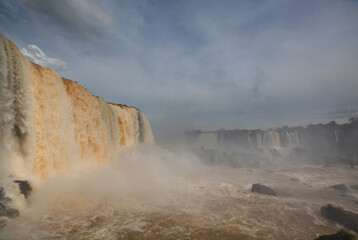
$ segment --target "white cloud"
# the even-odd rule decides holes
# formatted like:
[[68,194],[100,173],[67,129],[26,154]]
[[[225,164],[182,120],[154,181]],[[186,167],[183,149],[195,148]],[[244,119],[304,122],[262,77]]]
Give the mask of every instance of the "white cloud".
[[66,69],[67,64],[63,61],[57,58],[53,58],[46,56],[44,52],[37,46],[33,44],[29,44],[26,48],[22,48],[21,51],[23,55],[27,57],[30,61],[32,61],[42,66],[48,67],[52,68],[56,70],[62,70]]

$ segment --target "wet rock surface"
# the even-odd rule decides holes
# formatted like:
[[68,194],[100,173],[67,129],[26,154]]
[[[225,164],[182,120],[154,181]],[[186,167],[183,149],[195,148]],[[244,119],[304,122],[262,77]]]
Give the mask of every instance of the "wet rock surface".
[[3,210],[0,210],[0,216],[4,216],[10,218],[14,218],[19,216],[19,211],[17,209],[11,208],[7,208]]
[[324,235],[317,238],[314,240],[352,240],[356,239],[356,236],[346,231],[341,229],[336,234],[328,235]]
[[[1,187],[0,190],[0,217],[6,217],[11,219],[19,216],[19,211],[16,209],[12,208],[8,206],[11,201],[12,201],[11,198],[7,197],[5,191],[3,187]],[[6,226],[6,221],[4,220],[0,220],[0,229]]]
[[290,180],[294,182],[299,182],[299,180],[300,179],[296,178],[291,177]]
[[11,199],[8,197],[6,197],[5,191],[3,187],[0,187],[0,209],[5,208],[5,205],[10,202],[11,202]]
[[330,220],[334,221],[340,224],[341,224],[347,228],[352,230],[356,232],[358,232],[358,214],[356,213],[345,210],[343,208],[329,204],[326,206],[321,207],[321,215],[325,217]]
[[255,184],[253,184],[252,187],[251,192],[255,192],[257,193],[264,194],[272,196],[276,196],[277,194],[273,189],[267,186],[263,185],[262,185],[259,183]]
[[26,197],[24,198],[28,198],[32,191],[32,188],[28,181],[24,180],[15,180],[14,183],[17,183],[19,187],[21,194],[22,194]]
[[340,196],[349,200],[354,203],[358,205],[358,199],[354,196],[348,193],[342,193]]
[[349,189],[343,184],[337,184],[339,185],[334,185],[329,187],[332,188],[336,190],[338,190],[344,192],[349,192]]
[[0,220],[0,229],[6,226],[7,225],[5,220]]

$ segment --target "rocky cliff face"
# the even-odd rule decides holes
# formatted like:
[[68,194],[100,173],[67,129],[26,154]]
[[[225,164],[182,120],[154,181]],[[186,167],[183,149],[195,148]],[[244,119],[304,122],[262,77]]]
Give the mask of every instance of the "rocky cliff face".
[[113,160],[115,153],[123,148],[134,145],[141,142],[146,143],[155,143],[149,122],[142,112],[136,108],[118,104],[107,103],[102,98],[91,95],[85,88],[70,80],[61,78],[54,70],[40,66],[27,60],[13,43],[0,34],[0,166],[1,176],[13,175],[21,179],[27,179],[31,178],[42,179],[55,175],[74,165],[93,162],[105,162]]

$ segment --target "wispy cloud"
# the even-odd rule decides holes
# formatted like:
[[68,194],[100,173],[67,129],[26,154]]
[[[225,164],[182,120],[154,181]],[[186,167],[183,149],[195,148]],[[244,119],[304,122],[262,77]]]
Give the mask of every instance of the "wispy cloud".
[[66,69],[67,64],[63,61],[57,58],[53,58],[46,56],[44,52],[37,46],[33,44],[29,44],[26,48],[22,48],[21,51],[24,56],[25,56],[30,60],[38,64],[43,66],[52,68],[56,70],[62,70]]
[[111,21],[110,15],[103,10],[96,1],[86,0],[78,0],[74,1],[68,0],[55,1],[39,0],[33,0],[31,1],[25,1],[25,5],[30,9],[36,19],[54,28],[60,34],[73,41],[73,39],[90,41],[96,43],[102,40],[108,31]]

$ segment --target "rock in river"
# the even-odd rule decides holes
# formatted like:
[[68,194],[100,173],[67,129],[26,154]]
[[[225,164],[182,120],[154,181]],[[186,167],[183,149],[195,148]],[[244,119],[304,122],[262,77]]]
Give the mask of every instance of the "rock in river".
[[343,208],[336,206],[331,205],[333,204],[329,204],[326,206],[321,207],[321,214],[328,219],[332,220],[340,224],[341,224],[347,228],[352,230],[356,232],[358,232],[358,214],[356,213],[345,210]]
[[276,196],[277,194],[273,189],[267,186],[263,185],[262,185],[259,183],[255,184],[253,184],[252,187],[251,192],[256,192],[262,194],[270,195],[272,196]]

